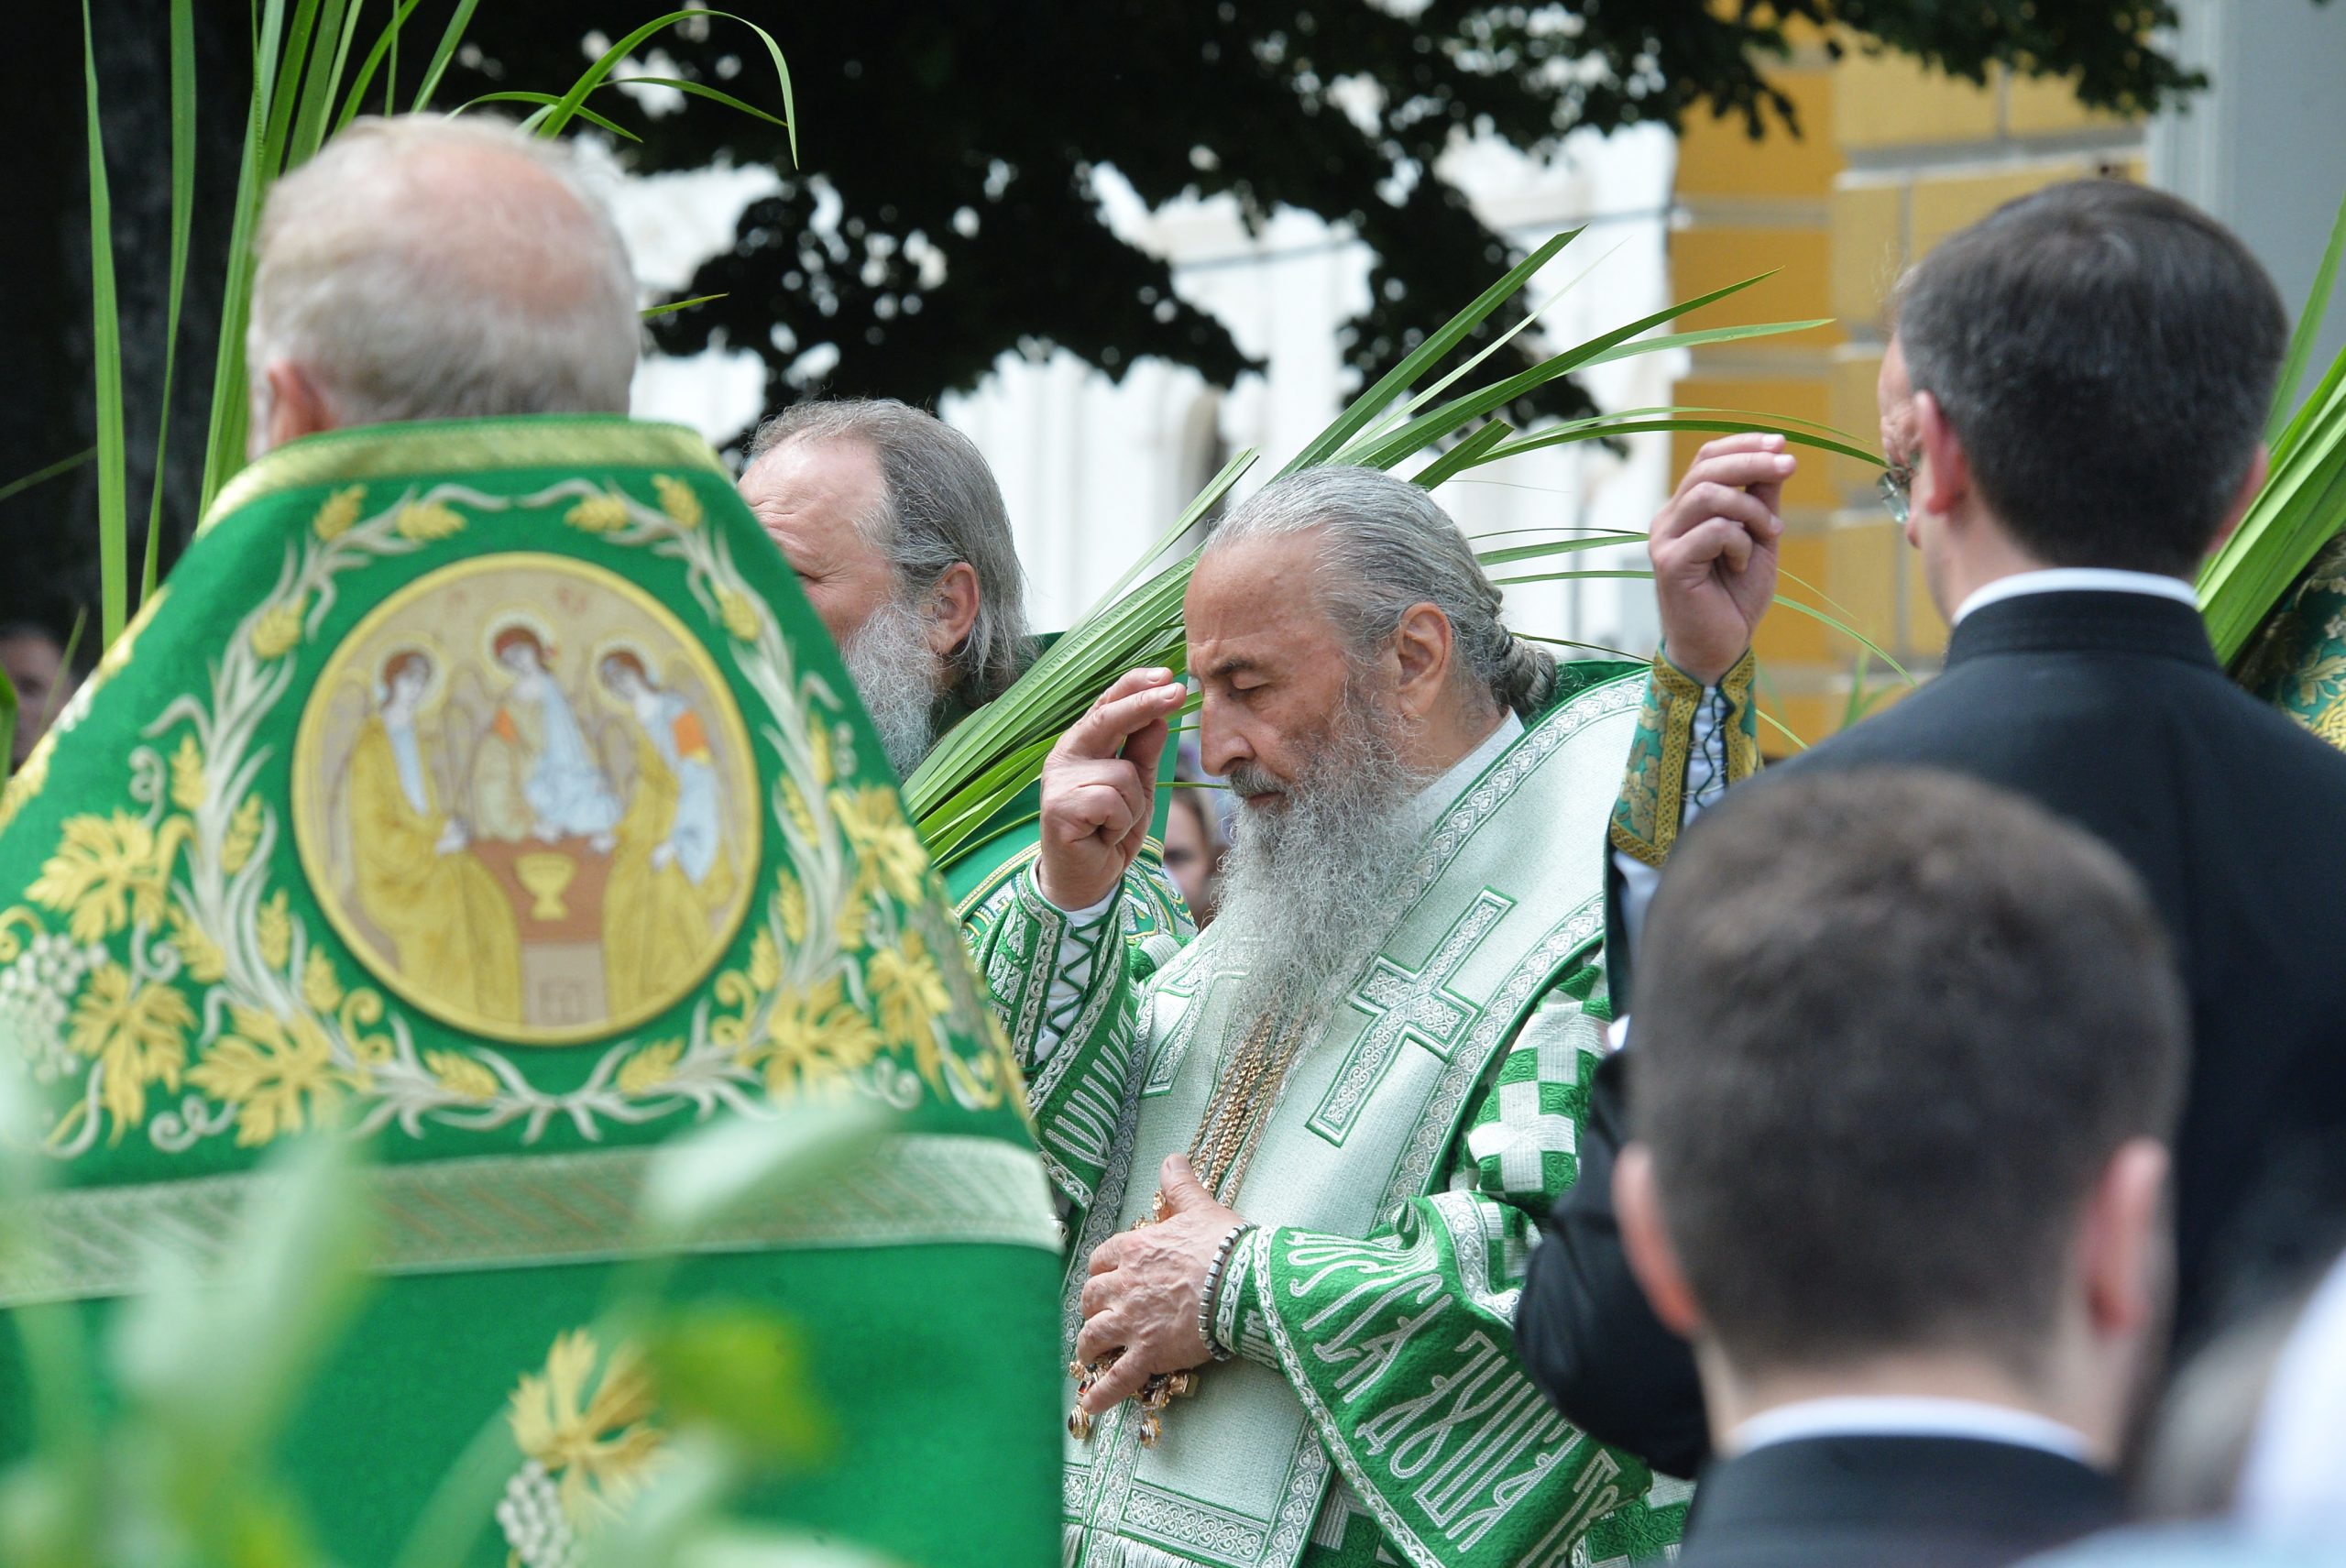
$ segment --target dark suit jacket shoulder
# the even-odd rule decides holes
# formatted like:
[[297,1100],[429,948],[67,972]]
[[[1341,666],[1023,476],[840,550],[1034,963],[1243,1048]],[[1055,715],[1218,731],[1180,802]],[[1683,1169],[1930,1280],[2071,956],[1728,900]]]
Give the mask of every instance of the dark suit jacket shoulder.
[[2122,1498],[2116,1482],[2067,1457],[2007,1443],[1953,1437],[1854,1436],[1812,1438],[1772,1444],[1709,1467],[1702,1480],[1677,1563],[1681,1568],[1998,1568],[2120,1522]]
[[[1945,674],[1891,708],[1743,786],[1755,789],[1815,770],[1891,765],[1945,768],[2023,795],[2103,839],[2140,874],[2172,936],[2192,1007],[2196,1053],[2176,1155],[2179,1337],[2193,1339],[2221,1315],[2223,1280],[2249,1262],[2281,1259],[2310,1227],[2278,1200],[2292,1191],[2335,1209],[2346,1194],[2346,758],[2233,685],[2217,664],[2196,611],[2178,602],[2137,594],[2059,592],[2005,599],[1968,615],[1952,636]],[[1621,1060],[1607,1060],[1596,1074],[1579,1180],[1558,1203],[1551,1237],[1536,1250],[1518,1312],[1518,1340],[1530,1368],[1569,1416],[1593,1434],[1683,1475],[1704,1455],[1698,1387],[1686,1348],[1651,1317],[1621,1255],[1608,1193],[1612,1151],[1627,1134]]]

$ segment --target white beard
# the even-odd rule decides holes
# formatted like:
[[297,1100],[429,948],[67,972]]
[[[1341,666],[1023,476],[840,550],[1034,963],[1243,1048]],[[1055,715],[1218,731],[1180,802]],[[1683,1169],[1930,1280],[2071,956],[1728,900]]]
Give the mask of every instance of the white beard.
[[1284,787],[1244,762],[1233,769],[1229,782],[1241,797],[1284,792],[1285,806],[1242,804],[1222,875],[1216,926],[1244,957],[1247,967],[1232,997],[1231,1023],[1243,1032],[1276,1011],[1288,1025],[1308,1024],[1338,985],[1376,948],[1398,916],[1388,894],[1415,852],[1420,828],[1405,807],[1429,780],[1404,763],[1398,751],[1399,720],[1348,695],[1342,714],[1292,784]]
[[899,780],[908,776],[918,766],[936,739],[934,718],[937,696],[937,660],[928,642],[929,624],[915,607],[893,598],[872,615],[840,648],[841,657],[872,719],[884,754]]

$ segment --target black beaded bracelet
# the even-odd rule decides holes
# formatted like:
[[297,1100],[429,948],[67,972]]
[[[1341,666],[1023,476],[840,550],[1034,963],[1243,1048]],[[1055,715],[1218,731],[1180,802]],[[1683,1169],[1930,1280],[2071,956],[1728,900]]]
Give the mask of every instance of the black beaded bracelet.
[[1217,1300],[1233,1247],[1243,1236],[1256,1227],[1243,1223],[1233,1227],[1222,1240],[1208,1273],[1201,1294],[1198,1326],[1200,1338],[1217,1362],[1233,1359],[1233,1351],[1219,1343],[1214,1332]]

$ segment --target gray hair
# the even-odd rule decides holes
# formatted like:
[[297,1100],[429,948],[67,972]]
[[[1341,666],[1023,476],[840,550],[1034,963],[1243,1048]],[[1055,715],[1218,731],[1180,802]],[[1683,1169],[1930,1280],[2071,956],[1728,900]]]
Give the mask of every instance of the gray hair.
[[1204,547],[1209,554],[1244,542],[1320,533],[1323,540],[1318,587],[1322,605],[1345,636],[1355,657],[1365,657],[1394,633],[1411,607],[1431,602],[1449,620],[1464,673],[1502,707],[1529,719],[1544,708],[1555,686],[1555,658],[1545,651],[1513,635],[1501,620],[1502,593],[1487,577],[1463,532],[1425,489],[1377,470],[1323,466],[1278,478],[1240,506],[1217,526]]
[[312,159],[274,184],[261,219],[247,350],[258,396],[262,369],[274,359],[301,365],[340,424],[548,412],[626,412],[640,339],[635,283],[619,231],[568,149],[490,118],[412,115],[357,118]]
[[1023,673],[1031,654],[1025,611],[1025,581],[1001,491],[983,456],[970,438],[935,416],[894,400],[803,400],[763,422],[749,446],[750,464],[792,440],[861,441],[875,452],[882,473],[883,497],[879,511],[858,521],[863,537],[889,558],[903,597],[918,597],[955,563],[969,563],[977,576],[978,609],[970,631],[947,661],[954,681],[948,695],[964,713],[997,698]]

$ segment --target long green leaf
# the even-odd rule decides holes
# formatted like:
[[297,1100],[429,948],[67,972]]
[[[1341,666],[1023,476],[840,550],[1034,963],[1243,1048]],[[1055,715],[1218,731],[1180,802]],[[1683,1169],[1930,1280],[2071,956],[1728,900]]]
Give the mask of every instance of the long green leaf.
[[1774,275],[1764,272],[1665,309],[1568,349],[1523,371],[1427,411],[1371,444],[1357,444],[1345,449],[1337,460],[1384,468],[1455,429],[1580,367],[1597,354],[1618,345],[1663,323],[1733,295]]
[[1549,446],[1636,433],[1677,431],[1733,433],[1756,433],[1776,434],[1795,444],[1804,445],[1880,466],[1881,460],[1877,455],[1849,444],[1816,434],[1798,425],[1775,423],[1770,415],[1756,414],[1729,418],[1672,417],[1639,419],[1604,416],[1548,428],[1504,442],[1482,456],[1481,462],[1495,462]]
[[286,168],[295,167],[313,157],[323,142],[336,106],[340,84],[356,29],[356,14],[364,0],[323,0],[315,32],[316,39],[300,95],[298,111],[287,147]]
[[1334,423],[1309,444],[1280,472],[1279,477],[1326,462],[1410,385],[1424,369],[1440,360],[1506,301],[1510,298],[1583,231],[1576,229],[1552,236],[1511,269],[1354,400]]
[[411,111],[420,113],[428,108],[444,73],[457,49],[479,0],[459,0],[421,80],[416,96],[411,106]]
[[96,456],[96,448],[93,447],[57,461],[0,487],[0,500],[4,500],[49,480],[71,472],[90,462]]
[[2308,364],[2320,332],[2341,258],[2346,253],[2346,200],[2342,200],[2309,291],[2308,301],[2288,343],[2267,422],[2265,440],[2268,446],[2275,444],[2291,421],[2291,403]]
[[703,16],[731,20],[750,28],[765,45],[774,65],[784,95],[794,165],[797,156],[792,90],[786,66],[778,45],[764,28],[734,14],[717,10],[695,8],[674,11],[638,27],[607,49],[552,106],[538,127],[540,134],[551,137],[561,134],[573,117],[590,117],[583,108],[584,101],[643,42],[673,25]]
[[647,319],[677,312],[698,305],[728,298],[728,294],[722,292],[675,301],[659,305],[645,307],[638,313],[641,318]]
[[277,166],[269,161],[268,129],[279,72],[273,68],[284,24],[285,0],[263,0],[255,38],[255,92],[248,106],[246,137],[241,150],[223,298],[222,323],[215,355],[204,473],[197,516],[208,511],[220,488],[245,463],[250,411],[245,348],[254,267],[253,238],[262,202]]
[[1412,481],[1420,488],[1431,490],[1455,474],[1476,465],[1512,433],[1512,429],[1502,421],[1493,420],[1464,438],[1414,476]]
[[[562,100],[553,94],[527,90],[506,90],[484,94],[470,100],[449,112],[452,117],[480,104],[501,103],[527,103],[542,106],[521,122],[521,129],[539,128]],[[575,110],[575,115],[629,141],[641,142],[641,137],[595,111],[581,107]]]
[[684,79],[644,75],[613,78],[606,86],[623,86],[630,84],[652,85],[673,89],[682,93],[705,99],[786,129],[785,120],[742,100],[699,82]]
[[157,579],[170,413],[175,377],[177,344],[192,236],[197,137],[192,0],[171,0],[170,21],[170,232],[165,355],[154,462],[155,471],[141,572],[139,597],[142,603],[153,593]]
[[286,157],[300,101],[300,87],[316,35],[316,21],[323,0],[297,0],[282,52],[278,60],[274,88],[269,100],[264,144],[264,166],[271,179],[288,167]]
[[90,231],[102,615],[102,639],[109,646],[126,621],[126,453],[120,328],[114,263],[110,197],[104,155],[90,0],[82,0],[87,148],[90,191]]
[[1832,324],[1831,317],[1812,320],[1725,327],[1677,333],[1652,338],[1640,338],[1603,351],[1582,362],[1581,369],[1667,349],[1700,346],[1798,332]]
[[333,127],[337,133],[362,112],[365,96],[378,70],[388,66],[386,98],[392,96],[396,69],[396,46],[403,26],[421,0],[401,0],[364,60]]

